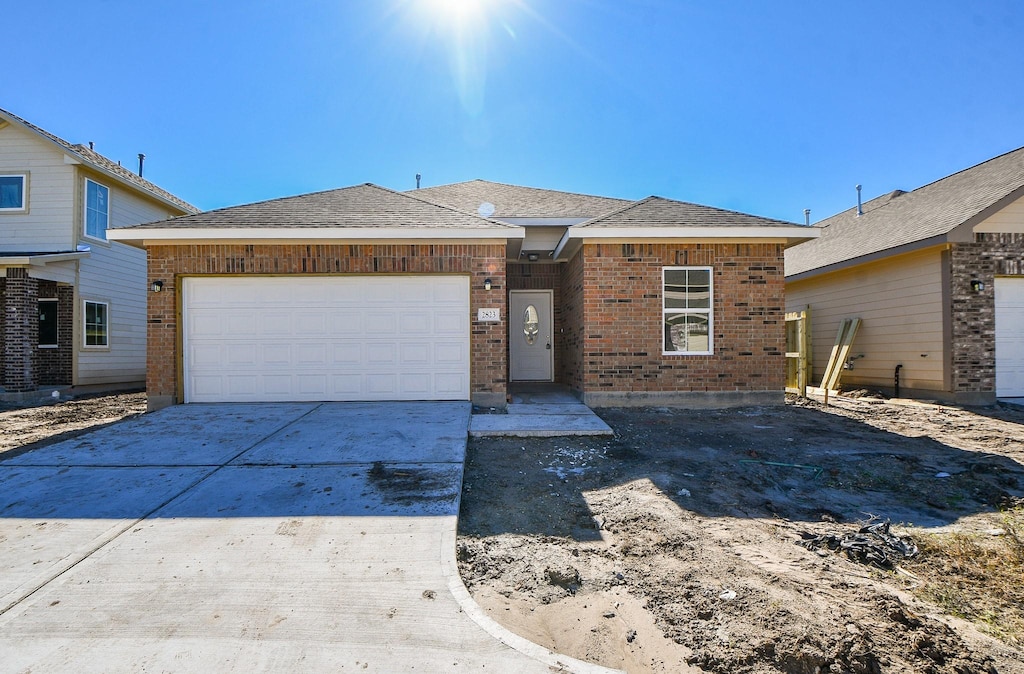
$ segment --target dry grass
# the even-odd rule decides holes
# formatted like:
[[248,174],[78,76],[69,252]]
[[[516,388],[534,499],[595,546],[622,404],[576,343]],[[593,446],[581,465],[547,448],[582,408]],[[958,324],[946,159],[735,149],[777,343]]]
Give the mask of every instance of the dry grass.
[[931,534],[915,537],[921,554],[908,566],[923,582],[915,591],[921,598],[935,603],[949,614],[975,622],[984,631],[1017,648],[1024,643],[1024,503],[1019,503],[1002,514],[1001,534]]

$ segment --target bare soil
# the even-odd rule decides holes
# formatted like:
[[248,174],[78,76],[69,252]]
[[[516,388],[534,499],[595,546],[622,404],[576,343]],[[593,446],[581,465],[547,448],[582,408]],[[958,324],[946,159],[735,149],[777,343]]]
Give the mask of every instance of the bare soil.
[[[475,599],[495,620],[521,635],[561,653],[630,672],[919,672],[923,673],[1024,672],[1024,506],[1024,410],[1008,406],[972,410],[904,401],[842,398],[831,406],[793,398],[786,406],[707,411],[656,409],[598,410],[616,433],[612,438],[471,439],[466,467],[458,545],[461,574]],[[855,535],[864,524],[891,520],[891,533],[918,544],[921,552],[885,570],[828,547],[809,549],[797,544],[813,537]]]
[[144,413],[147,405],[145,392],[133,392],[108,395],[94,395],[45,403],[27,404],[0,403],[0,457],[23,453],[35,448],[72,438],[105,425]]
[[[703,411],[610,408],[599,413],[616,431],[614,438],[471,439],[464,484],[458,551],[462,576],[474,597],[495,619],[521,635],[564,654],[632,672],[819,672],[1024,673],[1024,409],[1005,406],[976,410],[916,403],[843,398],[828,408],[808,400],[791,400],[785,407]],[[144,393],[83,397],[34,407],[0,406],[0,457],[28,451],[144,412]],[[893,533],[917,542],[921,553],[887,571],[825,548],[813,550],[794,544],[815,536],[854,534],[863,523],[892,520]]]

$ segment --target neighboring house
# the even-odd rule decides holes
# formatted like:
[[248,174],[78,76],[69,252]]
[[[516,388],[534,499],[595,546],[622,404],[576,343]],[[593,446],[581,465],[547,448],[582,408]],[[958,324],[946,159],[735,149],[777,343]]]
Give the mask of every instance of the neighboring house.
[[505,406],[510,381],[565,383],[591,405],[653,404],[703,406],[782,402],[785,385],[783,248],[818,234],[813,228],[654,197],[635,202],[477,181],[402,193],[369,184],[241,206],[118,230],[110,237],[148,250],[150,282],[162,288],[149,296],[150,357],[147,384],[151,407],[202,401],[391,400],[441,399],[470,400],[485,406]]
[[853,365],[842,377],[843,388],[869,387],[894,392],[898,367],[901,396],[932,398],[967,404],[992,404],[997,397],[1024,397],[1024,151],[1023,147],[909,192],[897,190],[865,203],[860,216],[856,207],[820,222],[821,237],[786,251],[786,293],[788,310],[811,306],[814,382],[821,380],[841,319],[858,317],[863,320],[851,352]]
[[195,208],[83,145],[73,145],[4,110],[0,110],[0,322],[0,394],[16,398],[40,388],[94,385],[141,385],[146,375],[146,256],[142,250],[107,240],[110,229],[196,212]]

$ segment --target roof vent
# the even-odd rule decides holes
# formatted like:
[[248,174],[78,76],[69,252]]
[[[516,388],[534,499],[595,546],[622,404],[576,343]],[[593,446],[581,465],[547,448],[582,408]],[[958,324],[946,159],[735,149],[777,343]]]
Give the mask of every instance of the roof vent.
[[138,153],[138,174],[140,178],[143,176],[143,166],[145,158],[145,154],[141,153]]
[[421,178],[421,174],[416,172],[415,176],[416,184],[416,189],[419,189],[420,187]]
[[857,186],[856,184],[857,198],[857,215],[859,216],[863,215],[862,203],[861,194],[862,187],[859,183]]
[[810,225],[810,217],[811,209],[807,209],[805,208],[803,212],[804,212],[805,221],[805,225],[808,226]]
[[94,150],[94,143],[93,141],[89,141],[88,144],[90,150]]

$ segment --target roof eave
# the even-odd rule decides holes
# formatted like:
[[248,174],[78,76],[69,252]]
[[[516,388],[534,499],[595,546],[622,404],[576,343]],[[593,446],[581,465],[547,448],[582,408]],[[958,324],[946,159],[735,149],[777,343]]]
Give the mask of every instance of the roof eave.
[[752,240],[782,243],[788,247],[816,238],[820,235],[820,229],[797,225],[791,226],[686,226],[664,227],[569,227],[563,235],[555,249],[554,255],[556,259],[565,251],[574,252],[578,246],[572,244],[590,239],[605,239],[639,241],[725,241]]
[[59,262],[82,259],[90,256],[90,252],[86,251],[79,252],[51,253],[26,255],[22,256],[6,256],[0,257],[0,267],[18,267],[42,264],[43,265],[54,262]]
[[32,127],[25,124],[18,118],[0,115],[0,119],[30,133],[49,144],[74,161],[87,166],[92,170],[116,181],[119,185],[124,186],[137,193],[141,193],[172,208],[177,212],[188,214],[198,213],[199,209],[194,207],[191,211],[183,208],[178,204],[160,194],[131,183],[115,173],[79,154],[71,147],[63,145]]
[[171,243],[187,241],[227,240],[272,242],[276,240],[296,240],[307,239],[349,241],[399,240],[470,240],[521,239],[526,235],[523,228],[468,228],[418,227],[414,228],[392,227],[266,227],[262,228],[242,227],[226,228],[220,227],[188,228],[128,227],[107,231],[107,239],[141,247],[156,243]]
[[885,258],[952,243],[948,234],[943,234],[851,258],[823,266],[805,270],[800,272],[786,275],[786,282],[803,280],[827,273],[843,270],[879,260]]

